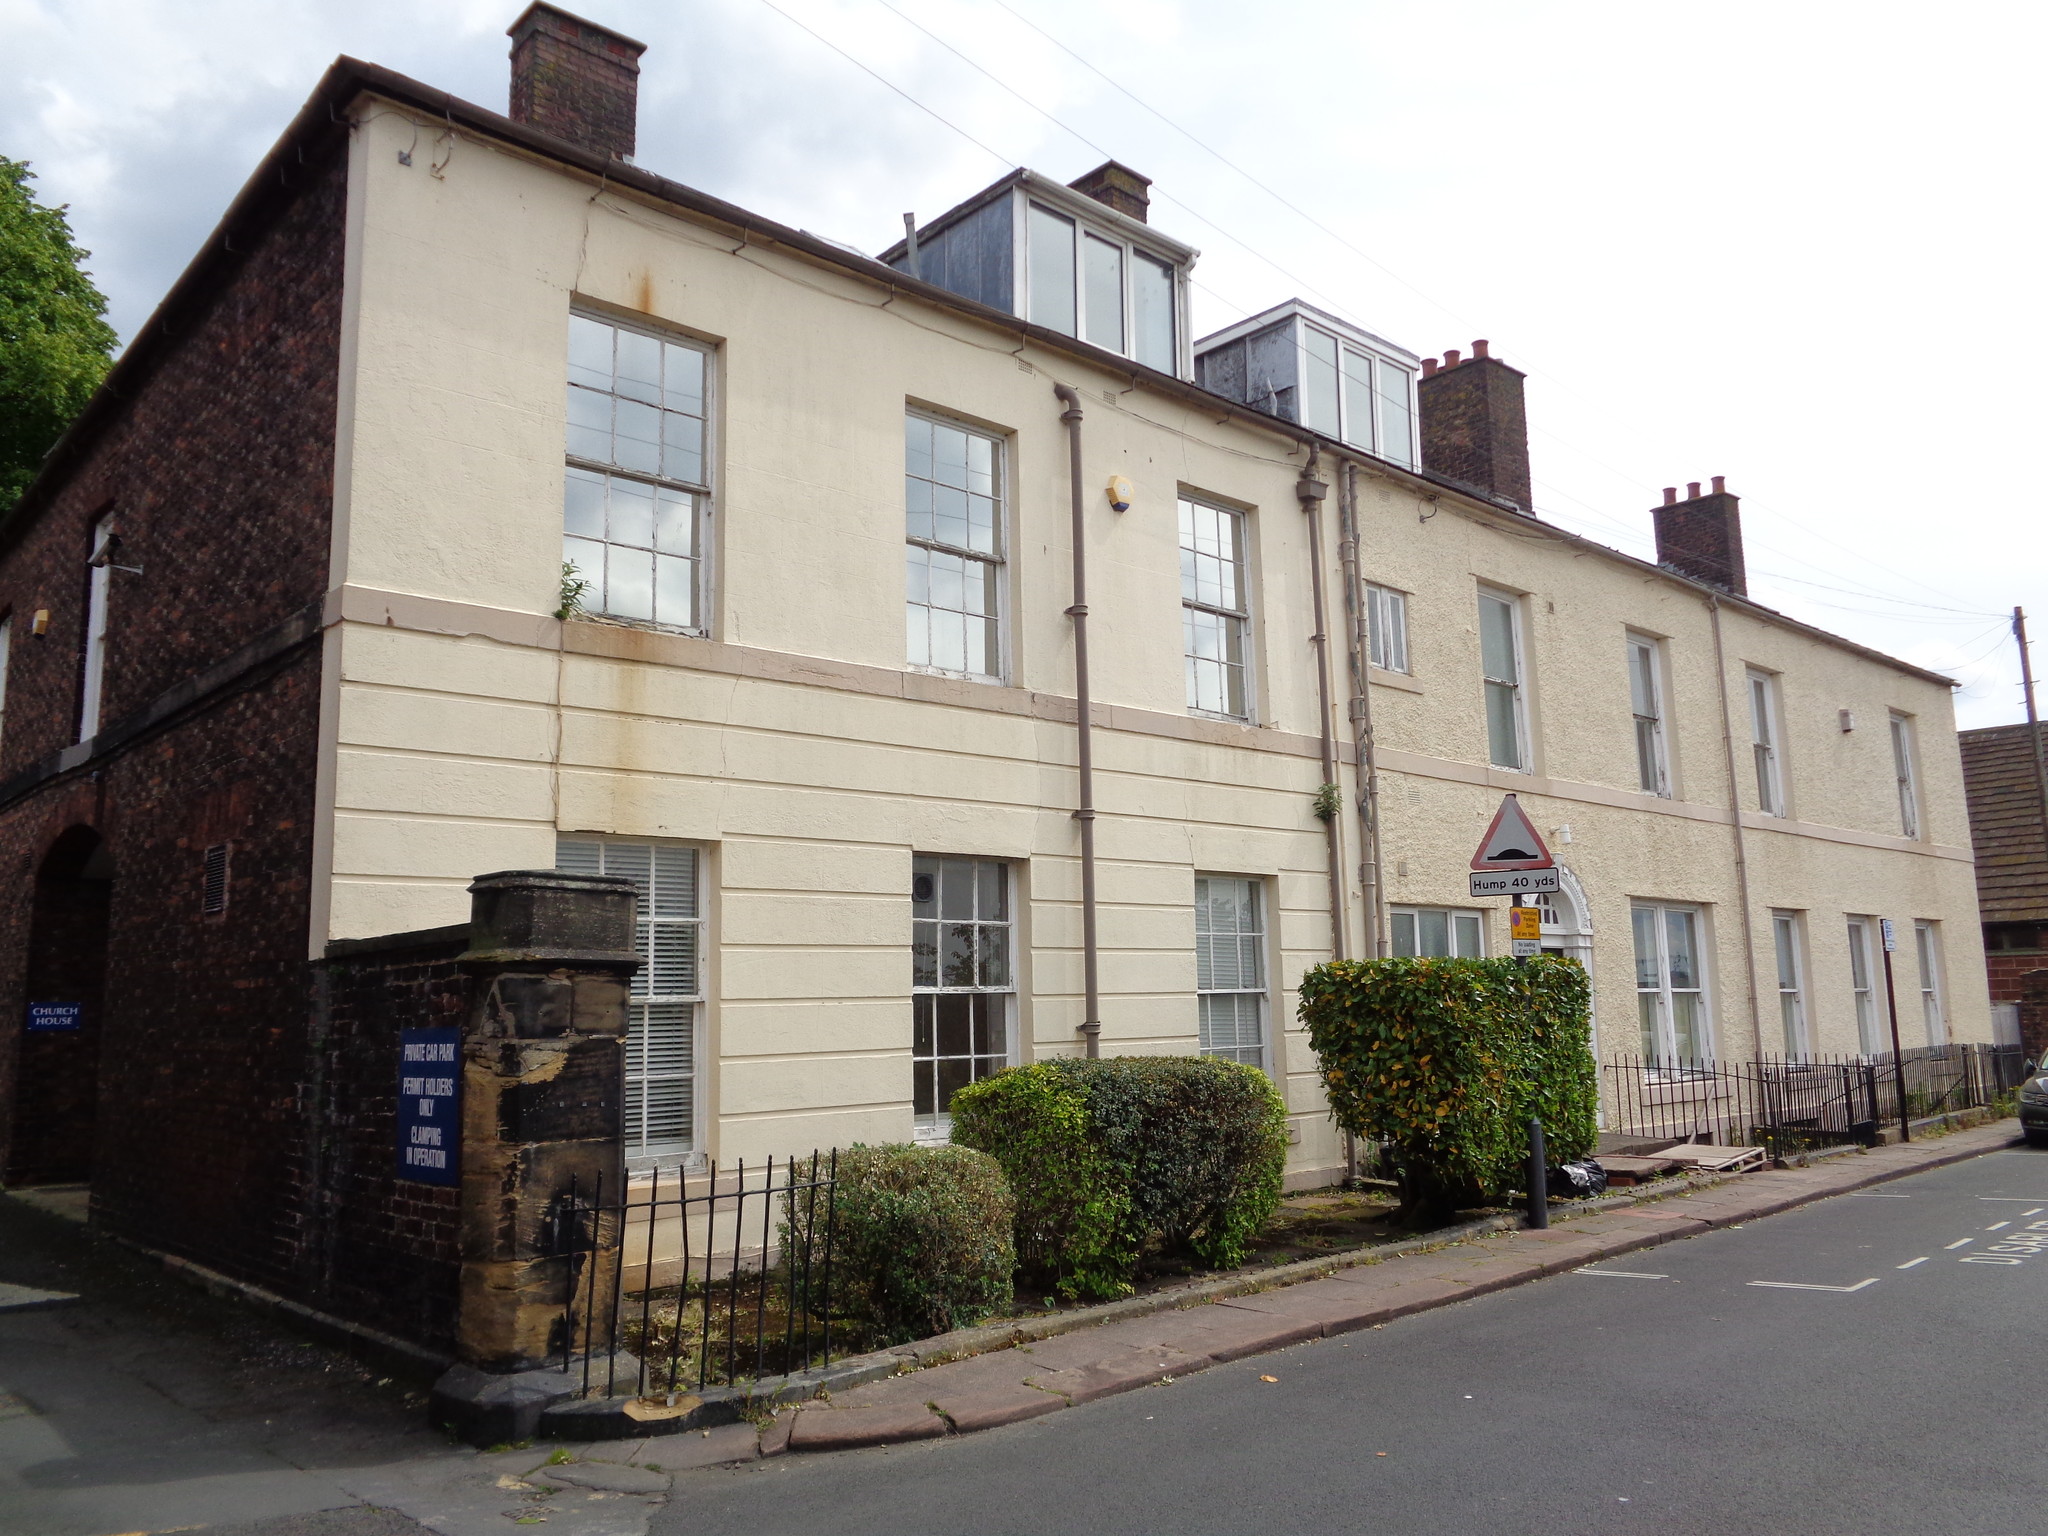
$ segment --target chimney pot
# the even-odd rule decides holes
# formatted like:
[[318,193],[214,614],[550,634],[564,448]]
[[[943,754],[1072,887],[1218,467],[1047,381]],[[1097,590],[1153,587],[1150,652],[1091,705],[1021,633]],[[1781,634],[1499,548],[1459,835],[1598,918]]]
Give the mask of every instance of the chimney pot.
[[1687,500],[1699,499],[1701,493],[1701,484],[1697,482],[1687,482]]
[[1675,505],[1678,499],[1676,487],[1664,487],[1663,492],[1663,504],[1667,506]]
[[636,139],[638,61],[646,45],[538,0],[512,24],[510,118],[612,159],[632,160]]
[[1111,159],[1070,183],[1070,187],[1139,222],[1148,222],[1150,179]]
[[1489,357],[1489,342],[1485,339],[1477,339],[1472,342],[1472,356],[1475,360]]
[[1725,476],[1716,475],[1711,478],[1712,493],[1716,495],[1725,494]]
[[1461,354],[1458,349],[1447,349],[1444,354],[1443,367],[1448,368],[1455,368],[1460,364]]
[[1432,357],[1423,359],[1422,368],[1422,375],[1426,378],[1435,376],[1439,369],[1439,362],[1437,358]]

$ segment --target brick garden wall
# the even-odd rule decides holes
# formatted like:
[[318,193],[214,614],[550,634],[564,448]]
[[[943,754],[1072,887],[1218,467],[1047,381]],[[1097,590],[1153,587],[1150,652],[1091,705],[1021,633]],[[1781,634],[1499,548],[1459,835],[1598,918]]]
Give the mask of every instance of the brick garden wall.
[[[341,315],[345,169],[337,135],[328,152],[253,184],[267,211],[175,290],[163,325],[144,329],[79,430],[0,532],[0,610],[15,620],[4,739],[0,739],[0,877],[19,899],[0,904],[0,1155],[13,1143],[34,876],[56,840],[72,827],[94,828],[111,859],[108,957],[91,1164],[95,1218],[117,1233],[293,1295],[304,1289],[307,1195],[314,1173],[301,1127],[311,983],[307,949],[321,663],[317,623],[181,709],[165,696],[318,606],[327,584]],[[110,509],[123,540],[112,585],[101,751],[84,763],[56,757],[76,739],[90,528]],[[231,847],[226,911],[203,913],[204,850],[220,842]],[[36,609],[51,614],[45,636],[27,634]]]
[[316,988],[312,1072],[307,1087],[309,1176],[317,1195],[308,1210],[303,1249],[307,1264],[306,1300],[328,1312],[382,1329],[431,1348],[453,1350],[459,1278],[459,1190],[397,1178],[399,1032],[405,1028],[462,1025],[468,1005],[469,981],[454,960],[468,942],[466,927],[427,934],[348,942],[326,963]]

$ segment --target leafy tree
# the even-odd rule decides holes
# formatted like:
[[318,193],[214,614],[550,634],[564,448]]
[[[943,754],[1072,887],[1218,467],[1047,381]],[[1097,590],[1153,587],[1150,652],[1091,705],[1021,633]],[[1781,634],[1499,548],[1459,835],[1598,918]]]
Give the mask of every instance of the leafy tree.
[[34,177],[27,164],[0,157],[0,516],[12,509],[37,472],[44,455],[83,406],[110,367],[117,336],[103,318],[107,303],[80,265],[91,254],[75,246],[64,208],[39,204],[28,185]]

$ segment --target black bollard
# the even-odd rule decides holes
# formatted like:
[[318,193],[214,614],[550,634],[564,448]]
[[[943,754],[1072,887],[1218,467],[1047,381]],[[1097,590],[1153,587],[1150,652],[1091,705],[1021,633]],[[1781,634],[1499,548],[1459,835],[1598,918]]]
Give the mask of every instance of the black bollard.
[[1539,1117],[1531,1116],[1529,1123],[1528,1197],[1528,1227],[1533,1230],[1547,1230],[1549,1226],[1547,1191],[1547,1162],[1543,1130]]

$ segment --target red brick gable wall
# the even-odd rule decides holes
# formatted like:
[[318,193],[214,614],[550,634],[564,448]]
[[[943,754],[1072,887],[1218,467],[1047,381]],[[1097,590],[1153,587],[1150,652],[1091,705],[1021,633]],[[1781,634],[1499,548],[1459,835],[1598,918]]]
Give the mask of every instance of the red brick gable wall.
[[[217,267],[206,303],[186,307],[120,405],[65,460],[61,483],[41,488],[19,525],[0,533],[0,608],[16,615],[4,740],[0,742],[0,876],[21,898],[0,906],[0,1161],[19,1121],[58,1106],[17,1099],[33,879],[47,849],[69,826],[91,826],[104,838],[112,869],[91,1167],[95,1218],[122,1235],[286,1291],[302,1289],[308,1170],[301,1101],[309,1081],[307,956],[321,660],[318,624],[305,625],[209,694],[165,712],[165,696],[317,606],[327,583],[341,321],[345,161],[338,153],[292,172],[296,193],[257,228],[237,231],[238,259]],[[120,562],[143,572],[114,574],[102,742],[157,707],[152,723],[83,764],[54,761],[75,736],[89,528],[109,501],[120,520]],[[226,911],[204,913],[204,850],[230,845]],[[34,609],[52,613],[46,637],[27,634]]]

